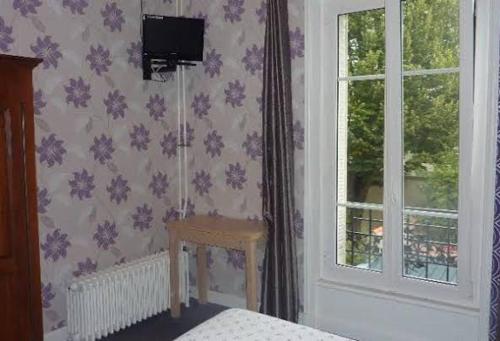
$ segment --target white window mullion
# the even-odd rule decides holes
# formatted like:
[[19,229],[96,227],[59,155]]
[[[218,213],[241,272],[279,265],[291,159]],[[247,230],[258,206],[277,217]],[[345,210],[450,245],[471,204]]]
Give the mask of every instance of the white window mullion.
[[448,74],[456,73],[460,72],[460,68],[440,68],[436,69],[429,69],[413,70],[403,71],[403,76],[418,76]]
[[[427,69],[404,71],[402,73],[403,76],[418,76],[433,75],[446,74],[459,73],[461,68],[439,68],[437,69]],[[338,78],[338,81],[348,81],[371,80],[381,80],[385,79],[385,74],[376,74],[372,75],[350,76],[342,76]]]
[[[337,165],[336,169],[337,183],[337,201],[343,202],[347,201],[347,169],[348,161],[347,157],[348,151],[348,89],[349,91],[348,81],[340,81],[340,76],[337,84]],[[341,77],[348,74],[348,17],[344,16],[338,16],[338,68],[337,72]],[[346,264],[347,227],[347,217],[346,210],[340,210],[336,209],[337,217],[337,234],[336,238],[337,248],[337,264]]]
[[381,80],[385,79],[385,75],[383,74],[380,74],[376,75],[371,75],[351,76],[342,76],[338,78],[338,81],[353,81],[372,80]]
[[384,168],[384,251],[383,255],[384,269],[390,279],[391,287],[397,277],[401,277],[402,271],[402,179],[403,172],[402,163],[402,73],[401,30],[401,0],[386,0],[385,6],[386,10],[386,74],[385,133]]
[[459,148],[460,152],[459,161],[459,172],[458,235],[458,285],[462,295],[465,296],[472,291],[472,283],[471,279],[474,278],[471,267],[471,256],[477,256],[472,251],[473,245],[478,245],[477,233],[473,227],[475,222],[472,218],[472,214],[470,202],[468,199],[472,197],[472,183],[471,168],[476,164],[484,164],[484,161],[472,160],[473,156],[472,143],[474,136],[472,127],[474,127],[474,119],[473,96],[474,98],[473,81],[473,52],[474,44],[473,39],[474,15],[474,1],[470,0],[460,0],[460,74],[459,133],[460,137]]

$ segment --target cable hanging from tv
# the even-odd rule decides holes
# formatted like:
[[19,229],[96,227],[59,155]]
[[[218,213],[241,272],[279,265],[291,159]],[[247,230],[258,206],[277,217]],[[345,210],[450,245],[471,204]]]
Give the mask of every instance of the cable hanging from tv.
[[168,72],[175,72],[178,66],[194,66],[196,61],[203,62],[204,35],[205,23],[204,19],[150,15],[142,15],[142,35],[143,47],[142,54],[143,76],[143,80],[156,80],[165,81],[168,77]]

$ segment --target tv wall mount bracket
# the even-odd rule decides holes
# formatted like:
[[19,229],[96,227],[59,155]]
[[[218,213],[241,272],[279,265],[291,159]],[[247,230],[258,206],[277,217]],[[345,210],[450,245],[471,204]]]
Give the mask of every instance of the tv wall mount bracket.
[[177,66],[196,66],[196,64],[179,60],[176,53],[159,56],[152,56],[145,53],[143,55],[143,67],[144,79],[152,79],[151,76],[153,73],[158,74],[162,74],[168,72],[174,72],[177,70]]

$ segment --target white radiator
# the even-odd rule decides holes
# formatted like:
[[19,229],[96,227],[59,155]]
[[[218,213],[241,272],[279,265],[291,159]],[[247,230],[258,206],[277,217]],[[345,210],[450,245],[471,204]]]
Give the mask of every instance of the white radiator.
[[[168,252],[162,252],[157,254],[112,267],[81,278],[75,281],[69,286],[67,294],[68,330],[70,339],[77,341],[83,340],[92,341],[108,335],[154,315],[167,310],[170,306],[170,264]],[[179,266],[181,270],[180,283],[180,293],[182,302],[189,304],[188,253],[183,251],[179,260]]]

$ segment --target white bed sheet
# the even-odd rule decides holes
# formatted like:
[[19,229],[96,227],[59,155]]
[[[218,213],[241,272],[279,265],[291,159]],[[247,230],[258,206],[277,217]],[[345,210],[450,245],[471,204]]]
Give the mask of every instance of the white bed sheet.
[[198,341],[202,340],[207,341],[264,341],[266,340],[279,341],[312,340],[317,341],[348,341],[349,339],[320,331],[315,329],[258,313],[241,309],[230,309],[224,311],[194,328],[176,339],[178,341]]

